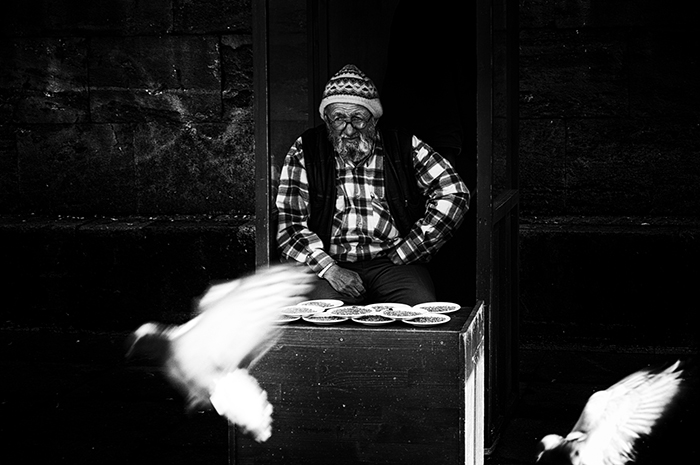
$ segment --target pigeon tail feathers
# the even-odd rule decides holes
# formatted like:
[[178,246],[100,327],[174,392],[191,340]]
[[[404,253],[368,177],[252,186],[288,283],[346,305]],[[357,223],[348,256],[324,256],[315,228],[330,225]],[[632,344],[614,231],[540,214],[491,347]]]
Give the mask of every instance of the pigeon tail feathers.
[[272,416],[273,406],[268,402],[266,392],[262,390],[255,379],[244,369],[237,369],[221,378],[214,386],[210,399],[212,405],[219,414],[227,418],[230,422],[243,428],[245,432],[251,433],[258,442],[264,442],[271,436],[272,428]]

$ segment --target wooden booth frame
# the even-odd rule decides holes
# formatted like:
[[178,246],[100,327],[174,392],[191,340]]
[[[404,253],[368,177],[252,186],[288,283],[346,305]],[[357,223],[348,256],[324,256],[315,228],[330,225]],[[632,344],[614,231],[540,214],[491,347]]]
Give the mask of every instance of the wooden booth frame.
[[[518,348],[518,45],[517,32],[518,2],[514,0],[476,0],[466,15],[465,42],[454,46],[473,62],[474,75],[466,82],[475,97],[475,198],[473,202],[475,239],[472,264],[454,263],[453,274],[475,281],[462,287],[467,291],[462,308],[448,325],[420,330],[408,327],[372,328],[348,325],[325,327],[303,324],[289,325],[277,346],[251,370],[267,391],[276,410],[273,437],[261,445],[231,426],[230,430],[230,464],[325,463],[453,463],[480,464],[497,443],[501,427],[517,394]],[[277,171],[289,146],[302,131],[320,121],[316,110],[324,83],[347,59],[338,55],[340,35],[350,35],[342,50],[372,70],[384,65],[373,48],[347,48],[347,43],[358,43],[370,34],[379,44],[384,39],[380,22],[388,20],[398,0],[343,2],[324,0],[296,0],[281,2],[253,0],[256,169],[256,266],[265,267],[277,258],[274,243],[274,201]],[[354,27],[357,11],[370,10],[374,22],[364,28]]]

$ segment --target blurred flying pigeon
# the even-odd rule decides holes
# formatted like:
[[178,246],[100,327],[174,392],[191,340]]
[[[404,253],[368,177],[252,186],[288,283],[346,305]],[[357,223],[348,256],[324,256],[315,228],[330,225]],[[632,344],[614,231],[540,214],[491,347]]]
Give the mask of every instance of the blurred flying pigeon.
[[589,399],[580,417],[570,433],[564,438],[554,434],[545,436],[540,442],[537,463],[544,464],[601,465],[623,465],[636,459],[635,443],[638,438],[651,433],[652,429],[673,402],[681,388],[683,370],[678,369],[680,362],[676,362],[662,370],[644,369],[632,374],[605,390],[594,393]]
[[157,323],[147,323],[138,328],[131,336],[127,355],[142,354],[161,363],[170,382],[184,394],[190,408],[200,406],[207,407],[211,404],[218,413],[250,433],[261,443],[271,436],[272,407],[267,400],[267,396],[247,370],[274,345],[282,330],[275,322],[282,307],[295,304],[304,299],[310,288],[309,273],[302,267],[291,265],[278,265],[261,270],[249,277],[211,286],[197,304],[197,316],[181,326],[170,326]]

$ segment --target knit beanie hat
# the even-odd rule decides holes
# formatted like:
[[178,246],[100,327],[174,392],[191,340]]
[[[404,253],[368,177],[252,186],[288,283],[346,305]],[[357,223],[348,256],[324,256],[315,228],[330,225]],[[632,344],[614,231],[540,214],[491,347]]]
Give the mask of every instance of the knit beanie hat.
[[375,119],[381,118],[383,111],[379,98],[378,92],[372,80],[363,73],[354,65],[348,64],[335,74],[328,82],[325,87],[319,109],[320,114],[323,119],[324,111],[329,104],[336,103],[350,103],[362,105],[369,110]]

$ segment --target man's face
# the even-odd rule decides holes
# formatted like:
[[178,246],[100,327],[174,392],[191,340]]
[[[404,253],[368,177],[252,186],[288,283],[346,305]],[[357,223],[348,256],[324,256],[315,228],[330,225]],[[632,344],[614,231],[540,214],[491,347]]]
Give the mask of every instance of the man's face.
[[365,107],[355,104],[336,103],[328,106],[325,111],[325,119],[329,134],[329,138],[335,149],[339,154],[356,161],[368,155],[372,151],[376,132],[375,128],[376,124],[370,113]]

